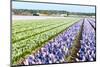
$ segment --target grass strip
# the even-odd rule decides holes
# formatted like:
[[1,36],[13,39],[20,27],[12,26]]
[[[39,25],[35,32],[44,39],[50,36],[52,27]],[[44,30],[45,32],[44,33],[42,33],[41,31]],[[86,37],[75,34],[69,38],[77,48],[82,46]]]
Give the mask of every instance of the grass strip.
[[82,38],[82,34],[84,19],[81,27],[81,28],[79,32],[76,36],[72,46],[69,50],[69,55],[67,56],[65,56],[65,60],[69,63],[75,62],[75,58],[77,57],[77,54],[79,50],[81,47],[80,41]]

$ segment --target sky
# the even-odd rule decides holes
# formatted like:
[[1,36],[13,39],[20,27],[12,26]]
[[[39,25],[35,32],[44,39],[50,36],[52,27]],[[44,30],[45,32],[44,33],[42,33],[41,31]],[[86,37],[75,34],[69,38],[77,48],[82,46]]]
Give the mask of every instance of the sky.
[[89,13],[95,13],[95,7],[93,6],[87,6],[73,5],[69,5],[65,4],[67,5],[61,4],[54,4],[42,3],[28,2],[20,2],[16,1],[18,2],[14,1],[12,3],[12,8],[17,9],[32,9],[39,10],[37,9],[42,10],[62,10],[72,12],[76,12]]

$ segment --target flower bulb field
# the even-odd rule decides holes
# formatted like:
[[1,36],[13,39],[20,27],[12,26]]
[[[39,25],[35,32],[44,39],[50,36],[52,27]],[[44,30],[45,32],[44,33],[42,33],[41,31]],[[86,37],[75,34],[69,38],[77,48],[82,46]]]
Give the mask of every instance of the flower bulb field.
[[58,18],[52,18],[34,19],[17,19],[12,21],[12,64],[15,65],[28,65],[45,64],[63,63],[83,62],[85,62],[96,61],[96,23],[94,18],[90,18],[68,17],[64,17],[60,18],[60,17]]

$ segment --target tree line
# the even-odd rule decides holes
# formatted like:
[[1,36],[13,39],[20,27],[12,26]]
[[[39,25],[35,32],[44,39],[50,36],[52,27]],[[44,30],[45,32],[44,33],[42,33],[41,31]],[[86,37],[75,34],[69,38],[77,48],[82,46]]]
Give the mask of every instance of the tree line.
[[65,16],[74,15],[80,15],[91,16],[95,16],[95,13],[88,13],[74,12],[70,12],[62,10],[34,10],[30,9],[32,10],[26,9],[12,9],[12,13],[15,15],[35,15],[39,16],[40,14],[51,15],[60,15],[64,14]]

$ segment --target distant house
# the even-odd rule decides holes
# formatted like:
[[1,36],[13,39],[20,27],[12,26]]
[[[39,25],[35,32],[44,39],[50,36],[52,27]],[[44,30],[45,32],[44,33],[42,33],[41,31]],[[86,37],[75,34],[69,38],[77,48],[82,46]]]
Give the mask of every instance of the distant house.
[[35,13],[34,12],[33,16],[39,16],[39,14]]

